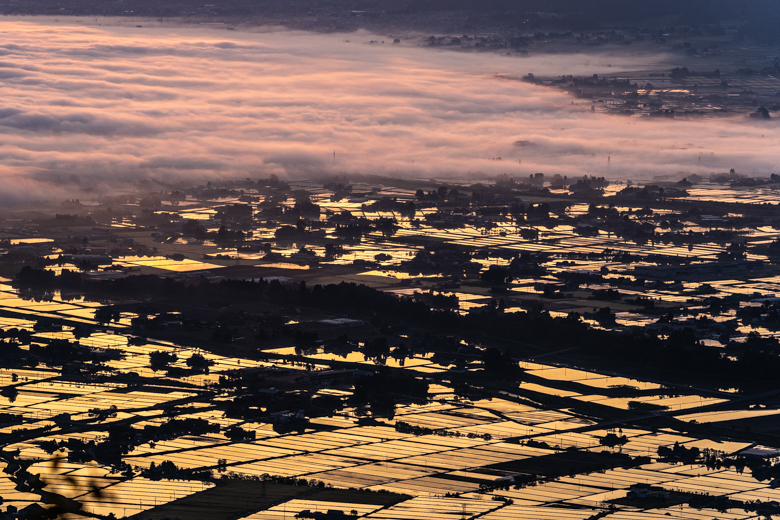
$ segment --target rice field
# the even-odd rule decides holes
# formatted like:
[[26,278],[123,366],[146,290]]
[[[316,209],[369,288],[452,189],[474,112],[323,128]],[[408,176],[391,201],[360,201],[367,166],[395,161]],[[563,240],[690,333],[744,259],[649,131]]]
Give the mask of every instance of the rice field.
[[[616,520],[665,518],[742,519],[758,517],[740,510],[695,509],[683,503],[668,507],[626,502],[631,486],[645,483],[679,493],[706,493],[739,501],[780,501],[780,492],[767,481],[758,481],[749,472],[664,461],[658,455],[659,448],[681,445],[736,455],[754,444],[674,430],[702,424],[726,426],[735,421],[774,417],[778,408],[747,408],[738,395],[685,389],[678,394],[663,382],[525,358],[520,365],[527,379],[489,398],[460,398],[456,389],[456,366],[428,352],[381,360],[384,367],[427,382],[432,399],[425,404],[398,403],[391,417],[367,420],[352,404],[331,415],[307,418],[302,428],[283,432],[268,413],[244,418],[224,411],[232,396],[218,385],[221,377],[237,372],[287,373],[281,392],[304,392],[302,382],[312,372],[343,365],[358,370],[374,370],[378,361],[358,350],[336,355],[319,345],[303,351],[293,339],[246,355],[222,355],[150,332],[143,340],[131,335],[131,321],[143,311],[124,312],[110,325],[98,323],[94,314],[103,304],[55,292],[38,299],[20,293],[7,279],[0,280],[0,328],[30,330],[30,341],[19,348],[25,353],[58,340],[76,341],[77,324],[95,329],[78,343],[96,352],[113,354],[95,374],[46,365],[0,368],[0,397],[0,411],[9,421],[1,425],[5,474],[0,480],[3,504],[22,508],[42,501],[40,490],[17,483],[15,460],[46,483],[45,490],[82,503],[80,516],[161,517],[192,503],[202,510],[223,507],[225,517],[258,520],[300,518],[302,512],[342,511],[348,517],[395,520],[507,519],[588,519],[602,513]],[[324,244],[273,243],[274,260],[264,259],[265,253],[242,253],[209,241],[195,243],[180,237],[169,246],[196,249],[205,261],[154,256],[119,256],[113,260],[116,267],[183,278],[225,268],[225,255],[285,281],[301,273],[317,275],[319,266],[365,265],[354,274],[400,296],[421,297],[421,287],[446,281],[440,274],[414,275],[401,265],[420,251],[419,240],[485,250],[558,255],[555,261],[544,262],[547,272],[507,283],[506,298],[541,299],[539,284],[559,283],[558,275],[574,268],[586,273],[609,269],[602,283],[571,290],[550,303],[555,317],[604,305],[589,298],[594,291],[611,289],[610,279],[638,279],[633,269],[653,264],[594,261],[586,254],[612,249],[635,255],[655,254],[715,261],[724,250],[720,244],[638,244],[601,230],[587,238],[566,222],[543,228],[539,240],[524,239],[519,225],[502,216],[490,232],[472,222],[445,229],[426,223],[435,208],[420,208],[417,223],[402,217],[392,237],[373,231],[334,257],[326,257]],[[70,445],[86,445],[85,454],[117,431],[156,432],[174,419],[207,422],[210,432],[185,432],[127,441],[127,448],[113,465],[78,459]],[[690,321],[710,313],[704,301],[689,302],[699,284],[685,283],[674,289],[663,285],[620,289],[621,299],[647,297],[663,305],[687,305]],[[780,277],[762,275],[745,279],[720,279],[707,281],[714,296],[775,294]],[[301,180],[291,187],[306,190],[323,211],[349,211],[362,218],[398,218],[394,213],[369,211],[364,201],[330,201],[331,191]],[[692,199],[758,203],[770,201],[774,193],[724,190],[711,187],[691,190]],[[438,295],[457,297],[460,314],[497,299],[487,287],[436,288]],[[616,300],[616,330],[654,325],[659,317]],[[167,210],[215,229],[213,202],[190,201]],[[291,310],[284,326],[375,326],[359,320],[343,321],[324,314],[308,321]],[[325,387],[310,391],[312,396],[349,400],[352,386]],[[556,475],[537,474],[537,461],[567,461]],[[509,264],[507,259],[488,255],[474,260],[478,270]],[[769,339],[780,334],[748,323],[739,325],[739,342],[756,329]],[[411,200],[414,191],[382,186],[375,194]],[[197,354],[209,362],[209,373],[190,371],[186,360]],[[752,230],[755,243],[769,243],[778,233],[771,227]],[[177,356],[163,369],[150,366],[150,355],[159,352]],[[253,230],[254,241],[273,240],[274,226]],[[590,205],[577,203],[565,211],[566,218],[585,215]],[[175,465],[178,478],[155,476],[153,468]],[[641,422],[648,416],[664,418],[669,428],[651,428]],[[711,319],[719,323],[738,319],[733,308]],[[301,245],[316,253],[317,261],[303,261],[298,255]],[[16,244],[49,243],[50,238],[19,239]],[[577,257],[576,266],[555,263],[569,254]],[[472,359],[467,371],[479,374],[483,362]],[[251,435],[239,439],[228,434],[238,427]],[[621,437],[617,445],[603,442],[609,435]],[[355,184],[355,190],[371,191],[375,186]],[[294,416],[298,407],[273,413]],[[703,231],[707,228],[687,223],[687,230]],[[223,490],[240,482],[241,492]],[[723,348],[714,336],[707,346]],[[594,416],[593,409],[604,410],[605,419]],[[236,203],[236,197],[219,200],[220,204]],[[254,409],[267,412],[259,398]],[[317,236],[334,237],[332,228]],[[750,252],[748,259],[765,259]],[[635,466],[623,462],[640,458]]]

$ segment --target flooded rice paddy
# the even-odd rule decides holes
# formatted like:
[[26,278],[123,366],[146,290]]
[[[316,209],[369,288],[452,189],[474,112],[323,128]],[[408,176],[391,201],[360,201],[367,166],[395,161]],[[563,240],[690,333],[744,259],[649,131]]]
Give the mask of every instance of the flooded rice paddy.
[[[87,297],[68,287],[46,291],[21,290],[9,277],[0,279],[0,327],[5,337],[19,339],[16,356],[38,360],[24,365],[10,358],[0,370],[0,432],[4,437],[0,491],[4,505],[21,509],[42,502],[41,488],[17,482],[24,472],[41,475],[46,491],[80,502],[80,516],[146,517],[191,500],[208,500],[229,482],[296,483],[313,495],[288,497],[233,515],[246,520],[281,519],[334,511],[369,519],[589,519],[602,512],[615,519],[678,518],[759,518],[746,504],[780,502],[777,480],[755,477],[750,467],[708,465],[704,456],[734,461],[758,443],[729,439],[728,432],[745,431],[744,420],[775,420],[780,410],[769,395],[752,398],[730,387],[719,389],[677,384],[637,369],[630,374],[559,361],[555,354],[575,349],[568,344],[517,360],[522,374],[516,383],[494,395],[485,390],[486,340],[461,338],[454,352],[415,348],[411,336],[397,335],[412,348],[402,354],[372,352],[367,342],[344,342],[337,348],[304,332],[388,330],[385,323],[322,312],[310,316],[293,306],[255,311],[278,330],[300,332],[270,339],[236,333],[216,348],[222,328],[208,329],[209,347],[195,346],[207,320],[186,320],[189,301],[165,294],[155,302],[134,295],[108,320],[99,318],[100,311],[111,308],[107,297]],[[150,229],[122,216],[111,223],[134,242],[113,242],[110,266],[85,266],[55,238],[29,236],[9,239],[9,246],[46,247],[47,270],[58,276],[78,268],[94,280],[151,274],[190,284],[198,280],[269,280],[290,286],[312,276],[318,283],[361,282],[465,316],[501,301],[501,312],[537,312],[536,305],[554,317],[578,316],[593,329],[619,333],[653,327],[666,336],[693,326],[702,346],[726,353],[727,346],[780,335],[763,310],[780,292],[780,277],[765,269],[704,275],[694,280],[645,278],[643,273],[667,266],[660,258],[677,258],[695,266],[722,260],[727,245],[714,239],[683,245],[661,240],[630,240],[603,227],[584,234],[575,219],[589,219],[592,203],[571,204],[543,223],[519,222],[504,213],[488,219],[451,209],[421,203],[411,217],[369,205],[384,198],[415,200],[415,190],[355,183],[352,190],[369,196],[341,197],[318,183],[300,181],[289,186],[320,207],[290,239],[279,239],[280,220],[261,219],[245,230],[240,244]],[[353,401],[358,378],[381,369],[426,383],[426,398],[417,402],[398,401],[389,414],[369,416]],[[211,200],[191,198],[159,205],[153,215],[201,225],[205,233],[226,233],[214,217],[230,205],[247,204],[256,215],[271,207],[259,192]],[[771,193],[727,190],[710,186],[689,190],[691,201],[757,204],[770,201]],[[238,374],[255,374],[273,381],[255,392],[244,416],[229,408],[236,396],[225,383]],[[779,233],[774,226],[723,226],[751,238],[743,261],[769,261],[766,248]],[[472,251],[461,273],[448,272],[452,259],[436,264],[413,263],[434,245]],[[341,214],[347,223],[392,221],[394,226],[369,228],[358,240],[345,240],[329,222]],[[493,287],[479,281],[490,269],[511,267],[516,258],[534,258],[521,273]],[[68,358],[46,363],[32,356],[67,342],[89,353],[89,361]],[[209,300],[208,315],[242,314],[237,304]],[[118,455],[98,451],[124,431],[133,431]],[[318,400],[339,403],[332,412],[307,416],[304,407]],[[635,498],[637,483],[654,486],[666,501]],[[693,234],[713,230],[694,215],[681,224]],[[288,396],[289,408],[270,411],[265,396]],[[721,509],[692,500],[701,494],[729,499]],[[663,455],[677,445],[702,455],[689,459]],[[653,219],[671,218],[678,211],[656,207]],[[349,499],[327,494],[335,489],[356,491]],[[290,197],[272,207],[292,209],[297,201]],[[608,305],[615,319],[604,319],[596,311]],[[192,429],[164,433],[173,422]],[[621,206],[611,209],[632,214],[641,207]],[[718,429],[711,436],[701,425]],[[300,426],[280,429],[286,421]]]

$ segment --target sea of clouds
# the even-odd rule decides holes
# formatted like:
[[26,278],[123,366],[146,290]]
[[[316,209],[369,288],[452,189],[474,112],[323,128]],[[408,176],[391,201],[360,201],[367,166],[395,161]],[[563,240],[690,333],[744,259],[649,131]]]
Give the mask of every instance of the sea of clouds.
[[490,53],[468,53],[436,50],[403,43],[394,46],[388,38],[364,33],[322,35],[278,30],[224,30],[199,26],[161,27],[84,26],[73,21],[0,19],[0,173],[4,186],[2,202],[68,194],[76,187],[110,188],[114,184],[149,179],[171,183],[196,183],[225,177],[264,177],[270,174],[297,177],[358,173],[433,178],[476,178],[506,173],[519,178],[534,173],[644,178],[681,172],[705,174],[734,168],[741,172],[763,174],[779,171],[780,143],[777,120],[759,121],[742,116],[698,120],[662,120],[591,113],[589,104],[556,90],[509,79],[525,75],[584,74],[658,66],[666,56],[555,54],[519,58]]

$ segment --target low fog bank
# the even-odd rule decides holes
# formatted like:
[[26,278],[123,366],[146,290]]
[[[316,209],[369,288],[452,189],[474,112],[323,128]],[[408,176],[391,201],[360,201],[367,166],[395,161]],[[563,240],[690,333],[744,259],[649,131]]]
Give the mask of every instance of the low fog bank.
[[646,178],[680,172],[705,174],[732,169],[759,176],[775,172],[780,153],[777,120],[761,121],[738,117],[684,121],[631,118],[594,113],[565,93],[509,79],[532,72],[539,75],[578,74],[654,67],[664,56],[556,55],[520,59],[491,54],[443,52],[378,43],[384,38],[370,34],[320,35],[290,32],[234,33],[187,29],[100,28],[0,20],[0,135],[0,174],[4,183],[2,204],[39,198],[73,196],[88,187],[99,191],[147,179],[151,186],[198,183],[219,178],[277,175],[296,177],[343,174],[449,178],[482,178],[507,173],[518,178],[537,172],[575,177],[585,174],[624,178]]

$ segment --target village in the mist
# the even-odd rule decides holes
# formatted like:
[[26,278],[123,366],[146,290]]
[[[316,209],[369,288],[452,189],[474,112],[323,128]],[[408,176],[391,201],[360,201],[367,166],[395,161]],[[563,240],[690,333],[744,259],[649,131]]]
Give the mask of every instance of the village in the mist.
[[430,520],[742,520],[780,517],[780,36],[774,29],[780,2],[764,0],[740,7],[724,0],[656,0],[631,9],[614,0],[408,1],[365,0],[148,3],[140,0],[96,4],[0,1],[0,357],[0,519],[260,520],[309,519]]

